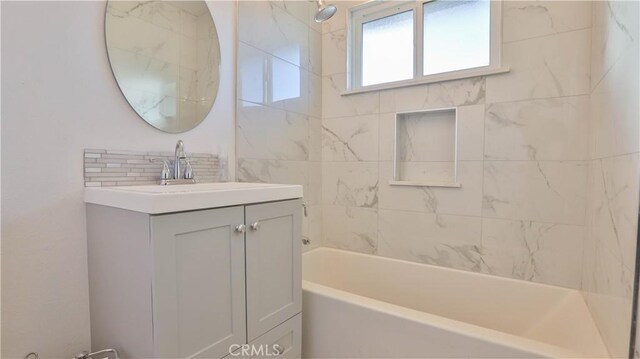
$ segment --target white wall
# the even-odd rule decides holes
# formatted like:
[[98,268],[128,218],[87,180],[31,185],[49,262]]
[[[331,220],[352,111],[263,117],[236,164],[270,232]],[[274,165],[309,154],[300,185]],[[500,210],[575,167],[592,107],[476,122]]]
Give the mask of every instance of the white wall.
[[184,139],[187,151],[216,152],[221,149],[232,156],[234,145],[235,89],[234,71],[235,21],[235,1],[210,2],[222,49],[221,87],[213,110],[202,124],[193,130],[179,135],[165,134],[149,126],[135,114],[119,91],[111,73],[104,44],[104,2],[2,2],[2,69],[2,171],[6,176],[2,182],[2,342],[2,358],[22,357],[30,351],[38,351],[41,357],[69,357],[82,350],[88,350],[90,342],[86,253],[85,209],[82,198],[83,185],[82,152],[84,148],[98,148],[171,151],[177,139]]

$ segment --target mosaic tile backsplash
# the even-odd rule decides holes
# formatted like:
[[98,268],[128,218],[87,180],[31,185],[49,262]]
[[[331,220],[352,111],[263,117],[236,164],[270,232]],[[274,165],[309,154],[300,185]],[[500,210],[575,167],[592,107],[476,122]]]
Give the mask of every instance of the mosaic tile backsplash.
[[[162,161],[151,161],[155,159],[173,161],[174,154],[167,152],[150,152],[92,149],[84,149],[84,169],[85,187],[147,185],[159,183],[162,166]],[[222,182],[227,180],[224,168],[224,162],[216,154],[192,153],[187,153],[187,157],[194,171],[194,175],[197,182]]]

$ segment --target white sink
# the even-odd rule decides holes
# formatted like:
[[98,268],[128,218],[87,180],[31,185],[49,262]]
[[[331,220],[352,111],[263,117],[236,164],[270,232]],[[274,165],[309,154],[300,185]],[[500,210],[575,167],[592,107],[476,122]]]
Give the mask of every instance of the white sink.
[[225,182],[227,183],[210,183],[160,186],[160,185],[108,187],[85,187],[84,197],[85,203],[96,204],[152,214],[159,214],[238,205],[301,198],[304,192],[301,185],[290,185],[255,183]]

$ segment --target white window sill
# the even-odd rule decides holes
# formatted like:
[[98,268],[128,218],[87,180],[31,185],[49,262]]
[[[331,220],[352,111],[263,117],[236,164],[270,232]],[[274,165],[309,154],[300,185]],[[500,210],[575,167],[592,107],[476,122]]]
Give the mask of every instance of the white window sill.
[[507,67],[501,67],[499,68],[489,69],[485,68],[481,69],[472,69],[433,75],[428,76],[418,79],[405,80],[362,87],[347,90],[341,93],[341,96],[345,96],[376,91],[400,88],[441,82],[455,80],[506,73],[511,70]]

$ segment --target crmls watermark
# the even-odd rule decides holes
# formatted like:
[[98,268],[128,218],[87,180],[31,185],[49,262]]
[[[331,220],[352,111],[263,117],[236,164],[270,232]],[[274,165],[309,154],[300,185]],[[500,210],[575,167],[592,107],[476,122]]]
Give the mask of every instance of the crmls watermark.
[[240,356],[245,357],[276,357],[282,354],[284,350],[281,346],[277,344],[269,345],[265,345],[241,344],[243,345],[236,344],[232,344],[229,348],[229,354],[234,357]]

